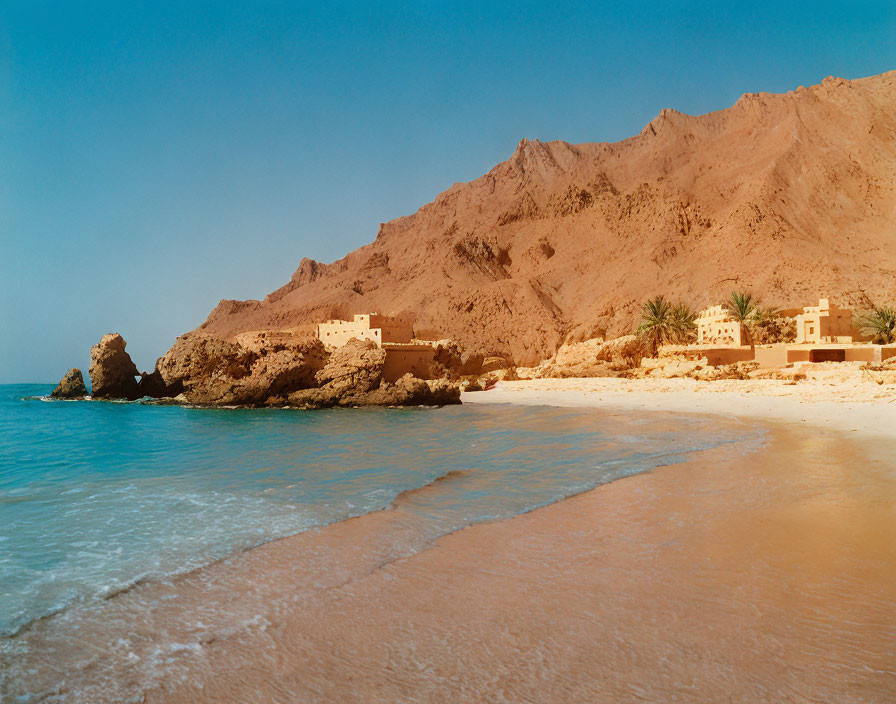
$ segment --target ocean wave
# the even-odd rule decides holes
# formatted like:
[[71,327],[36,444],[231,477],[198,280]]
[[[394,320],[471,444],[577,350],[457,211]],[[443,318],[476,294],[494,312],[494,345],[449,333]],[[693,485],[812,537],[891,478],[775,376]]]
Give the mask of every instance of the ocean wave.
[[420,495],[446,482],[457,480],[468,476],[474,472],[474,469],[466,469],[462,470],[450,470],[419,487],[412,488],[401,491],[391,502],[391,506],[395,508],[407,502],[412,498]]

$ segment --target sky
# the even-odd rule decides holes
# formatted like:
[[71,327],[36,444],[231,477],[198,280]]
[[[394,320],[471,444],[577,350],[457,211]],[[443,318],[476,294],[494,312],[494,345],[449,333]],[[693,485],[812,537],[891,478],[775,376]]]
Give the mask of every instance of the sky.
[[57,382],[72,365],[88,371],[90,347],[107,331],[121,332],[138,367],[149,371],[178,335],[199,325],[221,298],[261,298],[287,281],[304,255],[327,263],[374,239],[379,223],[413,212],[455,182],[472,180],[510,156],[521,137],[575,142],[616,141],[638,133],[664,106],[695,115],[729,106],[744,92],[783,92],[833,75],[856,79],[896,68],[896,2],[541,2],[365,3],[351,2],[53,2],[5,0],[0,7],[0,383]]

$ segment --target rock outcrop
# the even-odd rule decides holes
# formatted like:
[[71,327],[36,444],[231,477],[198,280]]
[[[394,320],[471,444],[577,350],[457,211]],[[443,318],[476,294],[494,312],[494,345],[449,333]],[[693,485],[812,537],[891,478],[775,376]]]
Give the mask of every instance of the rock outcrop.
[[436,406],[456,404],[460,403],[460,386],[445,379],[431,380],[421,380],[408,374],[391,383],[382,380],[378,387],[363,391],[358,391],[347,385],[325,385],[320,388],[303,390],[289,395],[285,403],[298,408],[311,409],[329,408],[339,406],[345,407],[368,406],[406,406],[425,405]]
[[365,393],[379,386],[382,378],[382,368],[385,362],[386,352],[370,341],[353,339],[334,351],[326,365],[314,376],[319,385],[341,395],[356,393]]
[[126,343],[119,333],[111,333],[103,336],[98,344],[91,349],[91,364],[89,370],[92,386],[92,398],[109,398],[134,400],[139,397],[137,379],[138,371],[126,350]]
[[645,344],[634,334],[606,341],[599,339],[593,339],[572,343],[566,343],[560,346],[554,356],[536,367],[518,370],[519,375],[526,378],[604,377],[623,376],[639,366],[645,353]]
[[159,371],[156,368],[152,373],[142,372],[140,380],[138,382],[138,397],[161,398],[167,398],[175,395],[172,391],[165,383]]
[[241,340],[231,342],[198,335],[183,335],[168,352],[158,360],[155,371],[144,378],[153,388],[151,395],[158,397],[181,397],[189,403],[216,405],[264,405],[271,397],[283,397],[295,391],[316,386],[315,374],[324,367],[328,356],[323,344],[316,339],[282,333],[257,332],[241,336]]
[[76,368],[71,368],[50,395],[54,398],[63,398],[67,399],[78,398],[84,398],[87,394],[87,390],[83,379],[82,372]]
[[[135,378],[136,369],[126,352],[124,340],[118,335],[106,335],[92,351],[91,375],[96,398],[141,398],[171,399],[173,403],[218,406],[297,406],[303,408],[325,408],[335,406],[357,406],[442,405],[460,402],[460,387],[446,379],[424,381],[408,374],[393,383],[385,382],[382,373],[387,353],[372,342],[354,340],[330,353],[320,340],[297,333],[255,331],[241,334],[232,342],[195,334],[181,336],[168,352],[160,358],[151,374],[144,371],[138,383]],[[79,371],[73,368],[53,393],[57,396],[86,394]]]
[[421,405],[446,405],[460,402],[460,387],[444,379],[424,381],[407,374],[390,384],[382,379],[382,369],[385,362],[385,352],[370,341],[350,340],[347,344],[335,350],[327,363],[315,376],[320,388],[302,390],[288,395],[285,403],[302,408],[324,408],[336,406],[398,406]]

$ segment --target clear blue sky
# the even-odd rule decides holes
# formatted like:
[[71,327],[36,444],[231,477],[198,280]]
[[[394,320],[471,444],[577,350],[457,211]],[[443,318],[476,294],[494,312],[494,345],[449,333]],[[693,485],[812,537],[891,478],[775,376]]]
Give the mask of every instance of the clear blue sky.
[[5,0],[0,15],[0,382],[56,382],[71,365],[87,370],[90,346],[106,331],[121,331],[139,368],[148,370],[179,334],[195,327],[221,298],[260,298],[287,280],[303,255],[327,262],[374,238],[379,223],[413,211],[453,183],[473,179],[510,155],[520,137],[610,142],[635,134],[664,106],[695,114],[728,107],[744,91],[785,91],[832,75],[855,78],[896,68],[896,2],[865,2],[412,3],[120,2],[52,2]]

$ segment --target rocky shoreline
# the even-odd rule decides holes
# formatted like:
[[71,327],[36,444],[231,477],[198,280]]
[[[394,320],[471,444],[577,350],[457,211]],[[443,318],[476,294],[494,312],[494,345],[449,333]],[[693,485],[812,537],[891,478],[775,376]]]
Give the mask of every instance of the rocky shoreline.
[[[153,371],[140,374],[126,350],[126,341],[117,333],[107,334],[91,350],[90,378],[93,388],[89,398],[105,400],[134,400],[148,398],[160,403],[208,407],[293,407],[303,409],[317,409],[334,407],[444,405],[460,403],[461,385],[446,378],[423,380],[407,374],[392,383],[383,379],[384,351],[369,341],[352,340],[342,347],[329,351],[319,339],[278,332],[258,332],[240,336],[237,341],[226,341],[193,333],[181,336],[164,356],[159,358]],[[52,398],[75,399],[88,397],[81,370],[71,369],[51,394]]]

